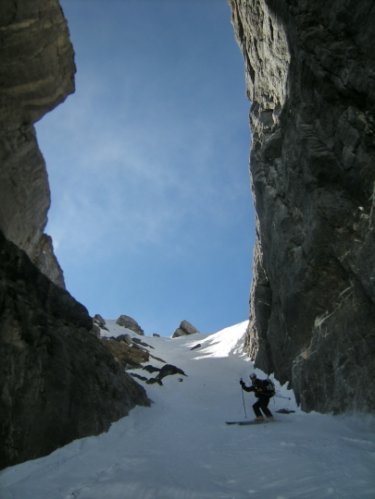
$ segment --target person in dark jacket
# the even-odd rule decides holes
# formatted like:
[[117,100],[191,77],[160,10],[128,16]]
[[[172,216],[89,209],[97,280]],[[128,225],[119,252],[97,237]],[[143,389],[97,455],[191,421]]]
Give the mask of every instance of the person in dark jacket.
[[267,389],[267,380],[258,379],[255,373],[251,373],[250,378],[253,384],[249,387],[247,387],[243,380],[240,380],[240,384],[243,390],[247,392],[254,392],[255,397],[259,400],[253,405],[253,409],[257,420],[261,421],[273,419],[273,416],[271,412],[268,408],[269,401],[272,396]]

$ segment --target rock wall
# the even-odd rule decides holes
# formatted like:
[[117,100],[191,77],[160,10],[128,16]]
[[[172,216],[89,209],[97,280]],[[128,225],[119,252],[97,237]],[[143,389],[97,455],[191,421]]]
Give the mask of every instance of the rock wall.
[[33,124],[49,111],[65,99],[68,94],[74,91],[74,75],[75,69],[72,49],[64,16],[57,0],[33,0],[25,3],[20,0],[3,0],[0,5],[0,197],[0,228],[7,238],[26,251],[34,263],[60,286],[64,286],[63,274],[54,255],[51,242],[43,233],[47,220],[47,214],[50,203],[50,194],[45,163],[38,146]]
[[149,405],[145,391],[126,373],[92,332],[92,321],[84,307],[73,299],[68,293],[53,283],[35,267],[25,253],[3,237],[0,232],[0,384],[1,388],[0,407],[0,468],[12,464],[41,456],[75,439],[107,430],[112,422],[127,414],[135,404]]
[[0,441],[0,468],[41,456],[74,439],[106,431],[112,422],[127,414],[136,404],[149,405],[145,391],[128,376],[92,332],[92,321],[85,308],[74,300],[65,290],[62,272],[53,254],[52,241],[44,232],[50,200],[48,181],[45,164],[37,144],[33,123],[58,104],[74,89],[74,67],[73,53],[64,16],[57,0],[1,0],[0,5]]
[[375,35],[375,6],[371,0],[335,0],[328,2],[321,0],[230,0],[235,32],[245,60],[248,95],[251,102],[251,125],[253,136],[250,164],[257,219],[257,240],[255,250],[250,322],[246,347],[258,366],[268,372],[274,372],[281,382],[289,380],[303,409],[339,412],[350,410],[375,411],[375,391],[369,389],[375,367],[375,212],[375,144],[374,140],[375,56],[372,45]]

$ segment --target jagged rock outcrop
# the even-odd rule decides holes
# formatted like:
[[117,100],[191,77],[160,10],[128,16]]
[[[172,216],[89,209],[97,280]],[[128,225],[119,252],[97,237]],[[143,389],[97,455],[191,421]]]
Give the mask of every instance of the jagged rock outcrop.
[[[177,375],[187,376],[185,372],[181,369],[171,364],[166,364],[160,369],[150,371],[151,366],[147,366],[143,369],[153,372],[159,371],[156,377],[152,377],[146,380],[146,384],[158,384],[163,387],[162,379],[168,376]],[[179,377],[179,381],[183,381],[183,379]]]
[[149,352],[145,349],[133,342],[129,335],[122,335],[121,337],[113,338],[103,338],[102,341],[103,345],[111,352],[117,362],[125,369],[137,368],[141,366],[141,364],[148,361],[150,357]]
[[115,361],[113,357],[91,332],[92,321],[84,307],[77,302],[65,291],[54,284],[35,267],[24,252],[8,241],[0,234],[0,384],[1,388],[0,407],[0,467],[39,457],[77,438],[106,431],[112,422],[127,414],[135,404],[148,405],[148,400],[144,389],[135,383]]
[[135,404],[149,404],[145,391],[128,376],[92,332],[92,321],[84,307],[76,302],[65,290],[62,272],[53,253],[51,239],[43,233],[46,224],[50,198],[47,175],[44,161],[37,144],[33,123],[63,100],[74,88],[74,68],[73,53],[66,24],[58,0],[1,0],[0,5],[0,441],[0,468],[41,456],[74,439],[105,431],[112,422],[127,414]]
[[173,334],[172,337],[173,338],[195,334],[200,332],[191,324],[191,323],[186,320],[183,320]]
[[93,330],[92,330],[96,337],[99,339],[101,338],[101,330],[103,329],[108,331],[108,328],[106,327],[106,323],[103,317],[99,314],[95,314],[93,318]]
[[144,331],[141,327],[136,320],[129,316],[125,315],[120,315],[120,317],[116,320],[116,324],[117,324],[136,333],[140,335],[144,335]]
[[95,324],[101,329],[105,329],[107,330],[106,326],[106,322],[104,318],[99,314],[95,314],[93,318],[94,324]]
[[274,372],[282,383],[289,379],[304,410],[337,411],[356,410],[375,411],[375,393],[369,389],[375,369],[375,241],[374,237],[375,173],[374,115],[375,93],[375,53],[372,48],[375,32],[375,7],[371,0],[356,1],[262,0],[230,0],[236,36],[244,54],[248,94],[251,101],[251,123],[253,139],[250,163],[257,218],[257,241],[255,250],[250,322],[247,347],[257,365],[268,372]]

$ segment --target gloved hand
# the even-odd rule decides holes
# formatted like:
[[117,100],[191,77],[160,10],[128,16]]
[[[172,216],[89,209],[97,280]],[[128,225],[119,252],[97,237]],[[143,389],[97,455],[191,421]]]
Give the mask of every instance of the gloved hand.
[[243,389],[245,386],[246,386],[242,379],[240,379],[240,384]]

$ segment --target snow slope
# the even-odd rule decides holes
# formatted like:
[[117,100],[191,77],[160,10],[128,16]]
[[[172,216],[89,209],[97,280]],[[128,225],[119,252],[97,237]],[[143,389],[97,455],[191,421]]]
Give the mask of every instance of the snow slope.
[[[314,413],[304,414],[296,408],[293,396],[285,387],[278,386],[278,394],[269,405],[273,412],[280,408],[295,409],[293,414],[276,414],[277,422],[254,426],[225,426],[225,419],[244,419],[243,398],[238,382],[241,376],[247,381],[253,365],[240,351],[246,322],[208,336],[198,335],[173,339],[163,337],[141,338],[152,347],[151,354],[184,370],[187,376],[175,375],[164,378],[163,385],[145,385],[153,404],[150,408],[136,408],[125,418],[115,423],[106,434],[76,441],[46,457],[9,468],[0,473],[0,499],[237,499],[254,498],[268,499],[375,498],[375,423],[373,418],[359,415],[336,417]],[[252,415],[253,394],[244,393],[248,416]],[[109,321],[110,335],[124,334],[124,329]],[[150,363],[159,367],[164,364],[152,359]],[[191,350],[199,342],[200,349]],[[137,371],[149,377],[154,375]]]

